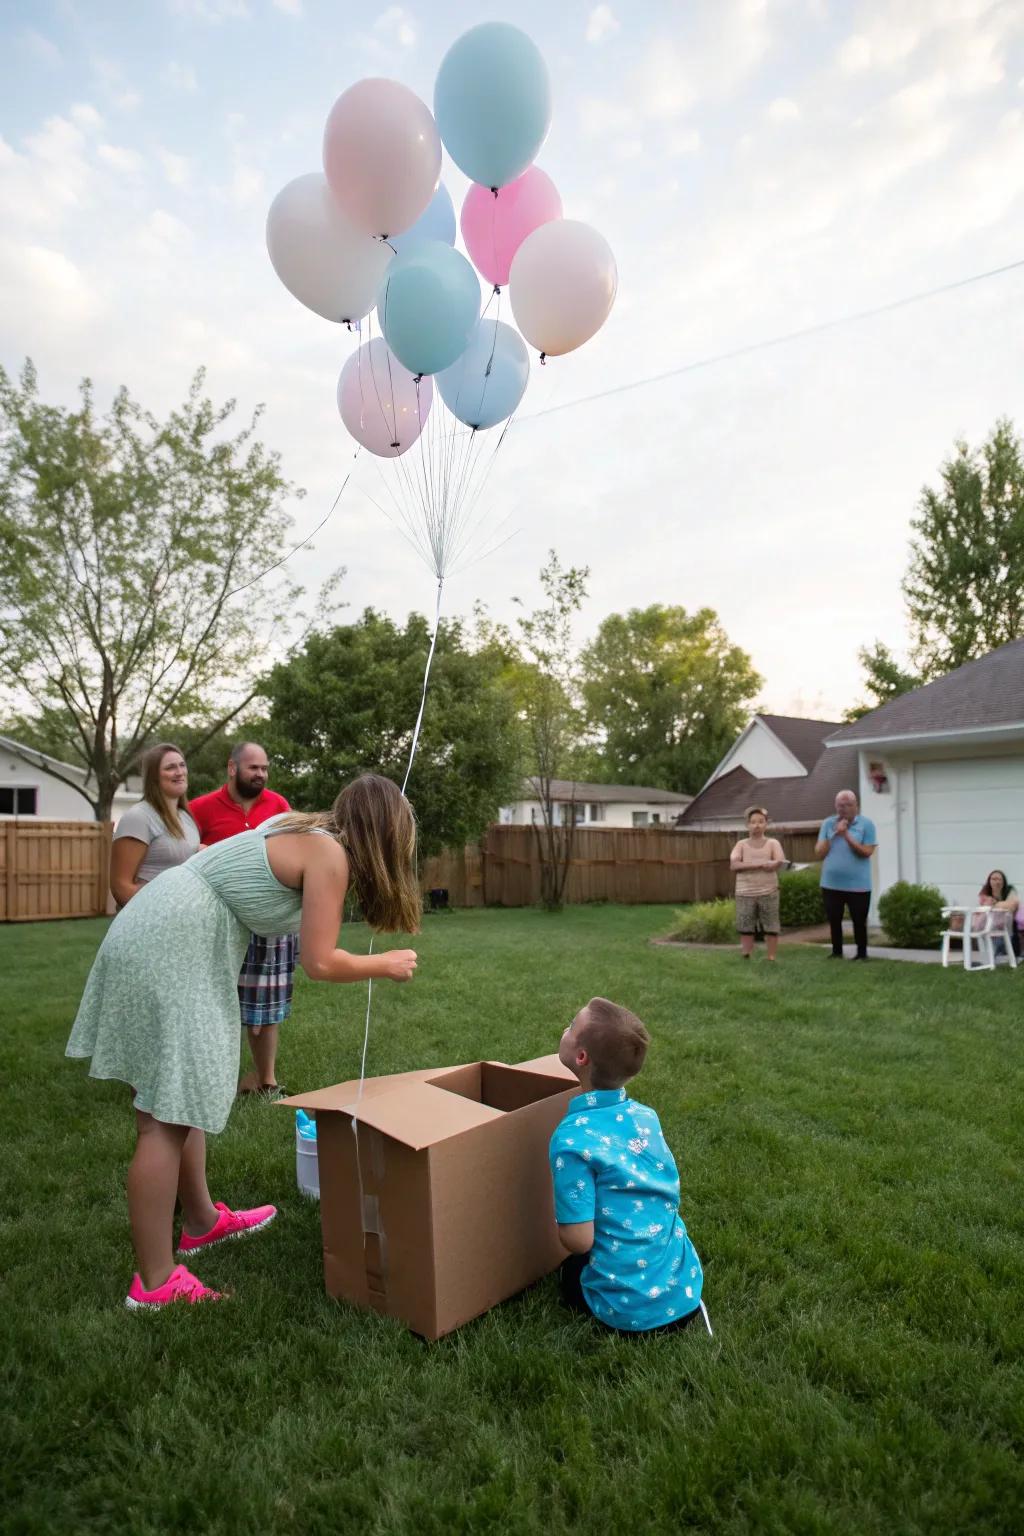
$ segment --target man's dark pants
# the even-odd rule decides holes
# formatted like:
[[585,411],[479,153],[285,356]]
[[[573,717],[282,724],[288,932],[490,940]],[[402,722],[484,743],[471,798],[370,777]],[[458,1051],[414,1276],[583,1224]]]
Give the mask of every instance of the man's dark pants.
[[826,914],[830,927],[833,956],[841,957],[843,953],[843,937],[842,928],[844,909],[848,907],[854,931],[858,957],[867,957],[867,922],[871,896],[870,890],[860,891],[839,890],[822,886],[821,891]]

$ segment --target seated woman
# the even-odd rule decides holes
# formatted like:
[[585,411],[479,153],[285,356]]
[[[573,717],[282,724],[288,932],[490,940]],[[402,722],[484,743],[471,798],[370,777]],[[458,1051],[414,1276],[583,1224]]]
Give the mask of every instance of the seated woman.
[[1020,933],[1017,921],[1017,915],[1020,904],[1018,895],[1002,870],[992,870],[978,895],[979,905],[994,908],[997,913],[1005,914],[1002,918],[993,920],[993,927],[1009,928],[1014,955],[1020,956]]

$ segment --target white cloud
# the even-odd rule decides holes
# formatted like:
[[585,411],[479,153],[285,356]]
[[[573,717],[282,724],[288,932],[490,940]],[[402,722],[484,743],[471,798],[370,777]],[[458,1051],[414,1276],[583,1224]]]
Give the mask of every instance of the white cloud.
[[23,334],[30,337],[34,331],[45,333],[55,328],[72,329],[87,325],[96,319],[102,307],[94,287],[74,263],[63,253],[48,247],[0,239],[0,283],[11,311],[18,314]]
[[264,185],[263,175],[258,169],[243,164],[236,168],[231,187],[231,197],[237,206],[244,207],[263,195]]
[[34,60],[48,67],[58,67],[63,61],[61,51],[48,37],[31,28],[27,28],[21,35],[22,45]]
[[142,158],[136,151],[107,143],[101,143],[98,147],[97,152],[98,158],[104,163],[120,173],[133,174],[137,173],[142,167]]
[[303,10],[302,0],[273,0],[273,3],[276,8],[287,15],[298,16],[302,14]]
[[170,61],[166,66],[163,72],[163,81],[173,89],[192,94],[198,90],[198,81],[195,69],[189,64],[185,64],[175,61]]
[[692,155],[698,153],[702,144],[701,134],[696,128],[675,131],[669,137],[667,145],[667,152],[672,157]]
[[800,120],[802,114],[799,106],[792,98],[780,97],[772,101],[767,109],[766,115],[769,121],[775,124],[785,124]]
[[71,117],[78,126],[88,131],[97,131],[103,126],[103,119],[100,113],[89,103],[75,103],[70,110]]
[[186,186],[190,179],[190,165],[186,157],[161,148],[158,152],[158,157],[165,176],[169,183],[176,186]]
[[637,123],[637,114],[632,108],[622,102],[603,98],[585,96],[579,100],[578,109],[581,130],[587,138],[599,138],[629,130]]
[[841,46],[838,52],[838,61],[841,72],[845,74],[856,74],[868,69],[872,59],[872,51],[870,41],[858,32],[848,37]]
[[374,31],[380,35],[404,48],[412,48],[416,42],[417,35],[414,17],[403,7],[395,5],[387,8],[374,22]]
[[590,12],[587,23],[585,36],[588,43],[593,44],[601,43],[614,34],[620,29],[620,24],[610,5],[603,3],[598,5]]

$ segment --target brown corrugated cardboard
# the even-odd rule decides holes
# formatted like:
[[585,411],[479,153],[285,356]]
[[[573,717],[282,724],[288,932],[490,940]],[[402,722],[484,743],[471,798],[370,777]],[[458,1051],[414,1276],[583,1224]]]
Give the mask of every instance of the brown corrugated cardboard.
[[579,1083],[554,1055],[511,1066],[489,1061],[365,1080],[360,1098],[356,1081],[279,1101],[289,1107],[316,1110],[325,1283],[329,1293],[401,1320],[428,1339],[437,1339],[556,1268],[565,1256],[557,1237],[547,1151],[550,1137]]

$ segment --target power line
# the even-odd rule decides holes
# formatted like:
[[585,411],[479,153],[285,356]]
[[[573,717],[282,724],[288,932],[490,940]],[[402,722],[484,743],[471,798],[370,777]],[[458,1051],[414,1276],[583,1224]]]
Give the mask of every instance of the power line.
[[[572,408],[602,400],[698,371],[876,317],[1024,268],[1024,258],[997,268],[974,274],[876,306],[827,320],[799,329],[750,343],[652,375],[550,406],[532,414],[519,416],[516,421],[517,426]],[[351,478],[351,468],[327,513],[305,538],[293,546],[279,559],[248,582],[228,594],[232,597],[256,584],[283,565],[323,528],[335,510]],[[353,462],[360,452],[357,446]]]
[[778,347],[834,329],[895,311],[974,284],[1024,268],[1024,259],[982,272],[867,309],[854,312],[773,337],[750,343],[655,374],[561,403],[518,418],[519,424],[540,419],[555,413],[672,379],[762,351]]

